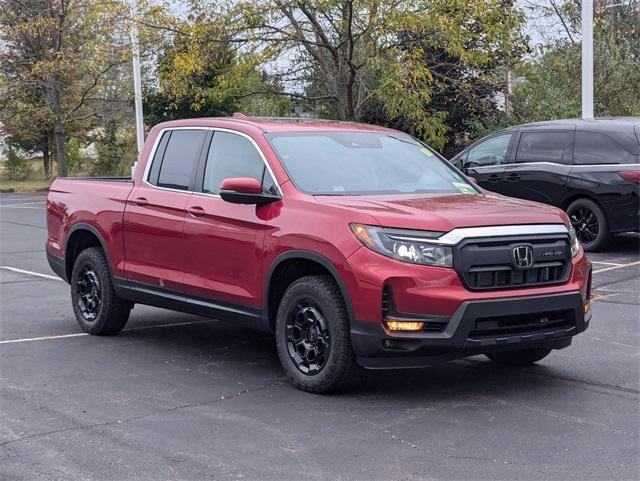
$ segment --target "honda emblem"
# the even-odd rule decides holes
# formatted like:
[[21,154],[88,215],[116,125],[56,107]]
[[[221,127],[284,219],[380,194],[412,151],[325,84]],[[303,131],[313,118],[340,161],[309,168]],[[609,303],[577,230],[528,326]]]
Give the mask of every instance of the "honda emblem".
[[515,268],[521,270],[528,269],[532,267],[534,262],[533,257],[533,250],[531,246],[525,245],[521,245],[514,248],[512,252],[513,260],[513,264]]

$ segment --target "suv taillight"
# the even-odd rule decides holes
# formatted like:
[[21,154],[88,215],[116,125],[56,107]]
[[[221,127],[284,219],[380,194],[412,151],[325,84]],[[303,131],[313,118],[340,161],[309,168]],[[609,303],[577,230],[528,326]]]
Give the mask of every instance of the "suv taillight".
[[623,172],[618,172],[618,175],[628,182],[631,182],[640,185],[640,171],[621,171]]

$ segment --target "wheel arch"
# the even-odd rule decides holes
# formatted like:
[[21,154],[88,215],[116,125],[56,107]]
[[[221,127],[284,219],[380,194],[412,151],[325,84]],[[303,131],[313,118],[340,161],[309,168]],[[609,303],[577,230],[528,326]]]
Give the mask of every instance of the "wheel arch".
[[71,275],[74,263],[81,251],[90,247],[100,247],[105,254],[110,274],[112,273],[111,263],[104,239],[97,228],[89,224],[81,223],[74,225],[69,231],[65,246],[65,274],[69,283],[71,279]]
[[563,199],[559,207],[566,212],[568,208],[571,204],[577,200],[582,199],[587,199],[597,204],[604,212],[604,208],[598,199],[597,196],[592,194],[592,193],[580,191],[581,192],[575,192],[568,196]]
[[330,260],[323,256],[314,252],[302,250],[290,250],[279,255],[271,265],[267,273],[264,291],[262,315],[264,324],[272,332],[275,328],[275,319],[280,300],[289,285],[296,280],[306,275],[321,274],[327,274],[331,276],[339,288],[345,303],[351,324],[354,319],[352,303],[343,279],[336,268]]

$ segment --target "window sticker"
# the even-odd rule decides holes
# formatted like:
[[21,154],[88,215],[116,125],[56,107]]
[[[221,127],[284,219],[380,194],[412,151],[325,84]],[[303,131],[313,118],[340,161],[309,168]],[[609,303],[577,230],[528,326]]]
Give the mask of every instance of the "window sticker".
[[461,193],[469,195],[477,195],[477,191],[470,185],[466,183],[458,182],[452,182],[452,183]]
[[420,151],[429,157],[432,157],[433,155],[433,153],[428,149],[423,147],[423,148],[420,149]]

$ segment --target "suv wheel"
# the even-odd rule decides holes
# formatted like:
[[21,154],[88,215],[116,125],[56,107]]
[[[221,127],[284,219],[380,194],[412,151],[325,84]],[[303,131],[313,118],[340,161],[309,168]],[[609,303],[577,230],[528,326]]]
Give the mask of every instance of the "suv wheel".
[[553,349],[543,347],[541,348],[532,348],[520,350],[491,353],[486,354],[487,357],[494,362],[507,365],[528,365],[539,361],[546,357]]
[[117,297],[115,293],[107,261],[102,249],[93,247],[83,250],[78,256],[73,267],[71,279],[71,290],[72,304],[77,322],[85,332],[96,335],[106,335],[113,334],[119,331],[126,325],[133,303]]
[[289,286],[280,302],[276,322],[276,341],[279,358],[286,374],[297,387],[303,390],[316,393],[323,393],[337,390],[349,386],[357,368],[351,343],[349,320],[344,300],[338,287],[330,276],[315,275],[300,278]]
[[605,215],[601,208],[593,201],[589,199],[583,198],[575,201],[568,207],[567,212],[570,218],[571,223],[576,232],[578,239],[586,251],[595,251],[600,250],[605,247],[609,236],[608,227]]

